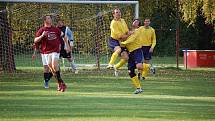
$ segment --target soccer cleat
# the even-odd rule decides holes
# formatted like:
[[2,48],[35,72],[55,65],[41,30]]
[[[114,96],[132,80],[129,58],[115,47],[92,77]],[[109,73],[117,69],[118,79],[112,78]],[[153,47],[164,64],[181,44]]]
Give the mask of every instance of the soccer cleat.
[[110,64],[105,68],[109,69],[113,69],[114,67],[114,66]]
[[72,73],[73,71],[76,75],[78,72],[77,67],[74,63],[73,61],[71,64]]
[[44,88],[47,89],[49,88],[48,81],[47,83],[44,79]]
[[65,91],[67,87],[65,83],[60,83],[59,85],[58,83],[57,91],[65,92],[63,91]]
[[76,69],[74,71],[75,74],[78,74],[79,71]]
[[59,91],[64,92],[65,91],[67,87],[65,83],[62,83],[61,86],[61,90]]
[[119,76],[118,71],[114,65],[113,67],[114,71],[114,74],[117,78]]
[[139,94],[143,92],[144,91],[140,88],[137,88],[134,93],[135,94]]
[[61,84],[59,83],[58,82],[57,91],[61,91]]

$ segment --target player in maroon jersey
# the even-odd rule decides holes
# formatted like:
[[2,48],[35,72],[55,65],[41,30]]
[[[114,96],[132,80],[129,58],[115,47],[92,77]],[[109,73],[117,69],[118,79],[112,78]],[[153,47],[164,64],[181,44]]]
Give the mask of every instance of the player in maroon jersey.
[[64,92],[67,87],[65,83],[64,82],[61,77],[59,68],[58,63],[60,50],[61,46],[60,39],[61,35],[61,31],[57,28],[53,26],[52,25],[52,19],[50,15],[43,16],[44,26],[39,29],[36,33],[36,38],[35,36],[34,42],[37,43],[41,42],[41,53],[44,54],[45,61],[47,62],[49,68],[57,80],[58,82],[58,91],[60,91]]

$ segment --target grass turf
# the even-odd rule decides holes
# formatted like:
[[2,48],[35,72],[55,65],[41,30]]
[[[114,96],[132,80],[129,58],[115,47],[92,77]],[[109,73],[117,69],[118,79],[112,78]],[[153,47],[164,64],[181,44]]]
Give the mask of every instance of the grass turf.
[[68,90],[63,93],[56,91],[56,85],[53,78],[48,89],[44,89],[42,79],[42,71],[24,71],[13,74],[0,74],[0,121],[79,121],[145,121],[143,120],[150,121],[154,120],[161,121],[173,120],[178,121],[184,120],[195,121],[207,121],[215,120],[215,71],[199,70],[176,70],[173,68],[160,68],[156,76],[149,76],[142,84],[144,88],[144,93],[137,95],[132,94],[134,90],[130,80],[125,71],[120,72],[122,76],[118,78],[114,77],[108,72],[99,73],[90,71],[86,73],[81,72],[76,75],[69,72],[64,72],[63,77],[68,85]]

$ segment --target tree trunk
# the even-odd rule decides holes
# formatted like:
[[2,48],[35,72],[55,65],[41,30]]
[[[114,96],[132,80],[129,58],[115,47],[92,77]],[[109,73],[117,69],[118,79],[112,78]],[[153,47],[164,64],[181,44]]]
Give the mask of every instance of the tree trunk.
[[7,17],[7,10],[6,8],[7,4],[5,3],[1,3],[0,6],[0,37],[0,71],[9,72],[14,72],[16,70],[15,65],[13,50],[12,41],[12,34],[11,29],[8,18]]

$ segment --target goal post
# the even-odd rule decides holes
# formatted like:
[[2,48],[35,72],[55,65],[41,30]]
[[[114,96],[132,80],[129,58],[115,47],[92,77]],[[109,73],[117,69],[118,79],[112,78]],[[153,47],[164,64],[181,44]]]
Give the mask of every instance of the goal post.
[[[33,52],[33,40],[36,32],[38,28],[42,26],[42,22],[41,17],[46,14],[50,13],[55,15],[54,24],[56,24],[58,17],[65,22],[65,24],[73,30],[74,34],[74,46],[73,53],[75,57],[75,61],[80,67],[87,65],[86,69],[90,64],[93,68],[100,69],[100,67],[108,63],[109,59],[111,53],[108,47],[108,41],[110,34],[110,30],[109,26],[112,19],[112,10],[116,7],[120,8],[122,12],[122,16],[130,27],[133,19],[139,17],[139,1],[89,1],[67,0],[0,0],[0,3],[7,3],[5,10],[1,10],[0,14],[7,10],[7,16],[5,15],[6,18],[9,23],[7,27],[2,25],[2,21],[6,21],[1,18],[0,25],[1,30],[1,34],[5,33],[6,30],[10,30],[12,33],[7,35],[10,40],[12,44],[13,53],[10,57],[14,58],[16,68],[21,69],[27,68],[28,69],[32,69],[32,67],[42,68],[41,57],[37,58],[33,66],[30,58]],[[0,56],[0,69],[2,68],[1,64],[2,65],[6,59],[2,59]],[[4,45],[5,48],[11,45]],[[0,43],[0,48],[1,46],[5,43]],[[69,63],[65,63],[68,67]],[[0,54],[4,54],[3,51]]]
[[0,2],[20,2],[35,3],[68,3],[73,4],[71,3],[76,4],[134,4],[135,6],[135,18],[139,18],[139,1],[94,1],[88,0],[90,1],[74,0],[0,0]]
[[89,1],[91,0],[87,1],[73,0],[0,0],[1,3],[1,1],[6,2],[25,2],[40,3],[67,3],[82,4],[135,4],[135,17],[138,18],[139,16],[139,1]]

